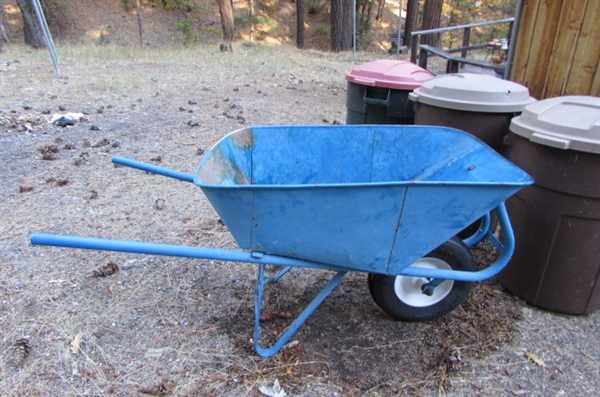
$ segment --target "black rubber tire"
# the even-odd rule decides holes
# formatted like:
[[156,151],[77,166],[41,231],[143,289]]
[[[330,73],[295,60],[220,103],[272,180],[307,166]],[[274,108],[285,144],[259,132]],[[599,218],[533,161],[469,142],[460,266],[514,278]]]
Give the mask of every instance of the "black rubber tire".
[[[409,281],[418,282],[417,286],[423,284],[427,280],[419,278],[402,276],[392,276],[369,273],[368,278],[369,290],[376,304],[385,312],[398,321],[428,321],[447,314],[463,303],[468,296],[473,283],[469,282],[447,280],[435,289],[442,292],[442,296],[432,297],[432,304],[427,304],[428,296],[423,294],[416,298],[422,301],[417,305],[408,304],[396,291],[396,281]],[[476,263],[468,247],[464,245],[459,238],[455,237],[435,249],[422,259],[434,258],[433,261],[455,270],[476,271]]]

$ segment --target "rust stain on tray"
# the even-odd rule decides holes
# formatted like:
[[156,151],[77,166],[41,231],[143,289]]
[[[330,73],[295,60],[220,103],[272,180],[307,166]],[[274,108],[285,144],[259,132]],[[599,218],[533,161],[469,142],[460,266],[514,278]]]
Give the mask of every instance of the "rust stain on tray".
[[243,129],[238,131],[231,136],[232,141],[235,146],[242,149],[248,149],[253,146],[254,138],[254,134],[252,134],[251,130],[247,129]]
[[246,174],[230,159],[223,155],[222,151],[220,149],[216,148],[200,169],[199,172],[200,179],[206,184],[221,185],[224,181],[229,180],[238,185],[247,185],[250,183]]

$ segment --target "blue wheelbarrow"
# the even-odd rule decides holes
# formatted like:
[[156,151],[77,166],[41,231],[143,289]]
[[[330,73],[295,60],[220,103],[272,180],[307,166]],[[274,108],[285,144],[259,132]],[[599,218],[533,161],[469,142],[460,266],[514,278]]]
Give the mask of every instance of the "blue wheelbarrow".
[[[258,265],[255,299],[254,347],[258,355],[268,357],[278,352],[349,271],[368,272],[368,286],[375,303],[394,319],[408,321],[430,320],[450,312],[466,299],[472,283],[489,278],[500,272],[510,259],[514,249],[514,237],[503,201],[523,187],[533,183],[532,178],[473,136],[461,131],[444,127],[355,125],[351,126],[282,126],[246,128],[230,133],[205,154],[194,175],[114,156],[114,163],[190,182],[200,187],[237,242],[240,251],[37,233],[31,237],[32,244],[254,263]],[[266,283],[277,281],[293,267],[317,268],[336,272],[331,279],[274,344],[265,348],[259,345],[260,322],[263,290]],[[485,238],[500,252],[495,263],[480,271],[468,247]],[[458,232],[479,219],[484,219],[477,233],[462,241],[454,237]],[[489,231],[489,212],[495,210],[502,234],[498,237]],[[283,265],[282,270],[270,279],[265,277],[265,265]]]

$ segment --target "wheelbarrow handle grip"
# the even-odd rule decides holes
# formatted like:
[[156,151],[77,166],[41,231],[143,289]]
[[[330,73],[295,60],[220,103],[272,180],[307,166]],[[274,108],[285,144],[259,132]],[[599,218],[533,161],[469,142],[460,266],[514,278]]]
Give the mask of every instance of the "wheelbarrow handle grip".
[[194,175],[175,170],[170,169],[154,165],[123,157],[117,156],[113,156],[112,161],[113,163],[149,172],[165,176],[184,181],[194,183]]

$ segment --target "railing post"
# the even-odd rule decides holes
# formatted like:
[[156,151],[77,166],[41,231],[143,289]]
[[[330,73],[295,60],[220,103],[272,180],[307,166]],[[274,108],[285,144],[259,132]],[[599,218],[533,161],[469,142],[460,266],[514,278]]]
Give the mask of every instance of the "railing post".
[[412,35],[411,38],[411,59],[410,57],[411,62],[416,64],[417,53],[418,43],[418,35]]
[[[470,44],[470,38],[471,28],[469,27],[464,28],[463,37],[462,47],[468,47]],[[466,58],[467,56],[467,50],[463,50],[462,52],[461,50],[461,58]],[[462,62],[459,66],[461,69],[463,66]]]
[[428,51],[424,49],[420,49],[419,55],[419,59],[418,66],[419,66],[424,69],[427,70],[428,55]]

